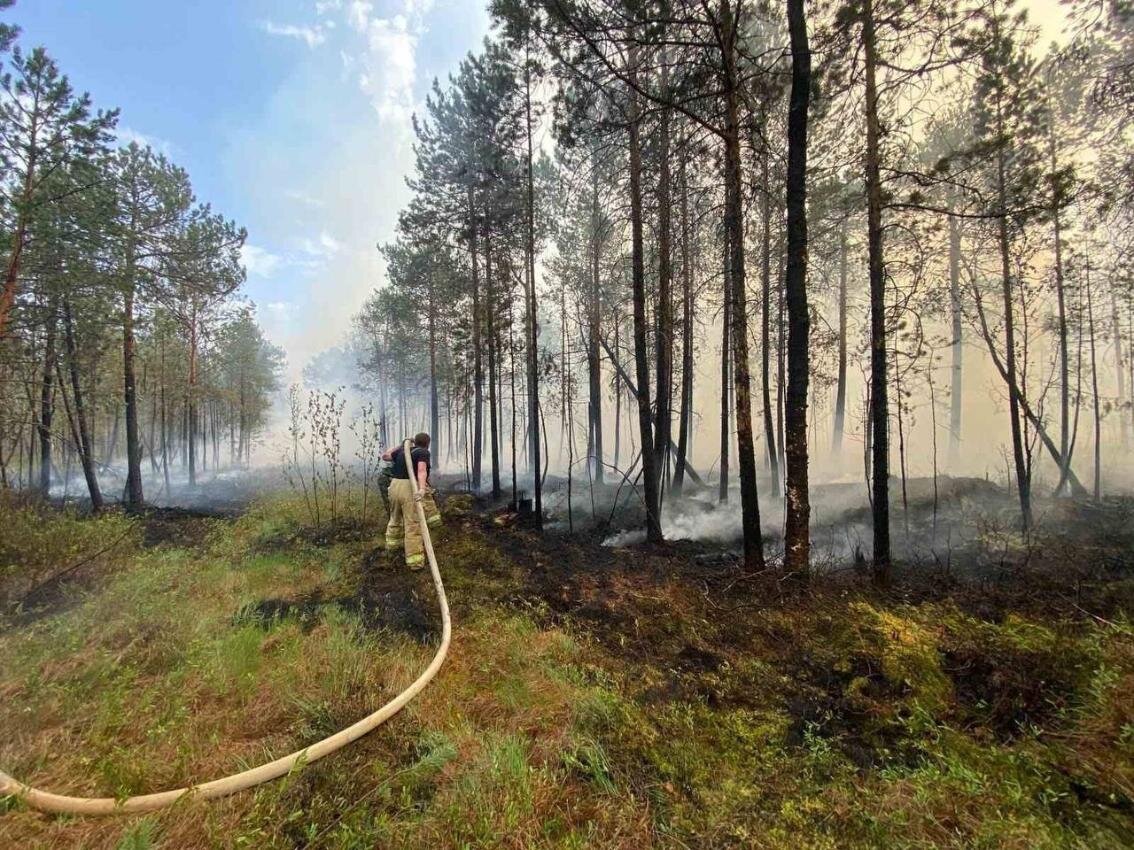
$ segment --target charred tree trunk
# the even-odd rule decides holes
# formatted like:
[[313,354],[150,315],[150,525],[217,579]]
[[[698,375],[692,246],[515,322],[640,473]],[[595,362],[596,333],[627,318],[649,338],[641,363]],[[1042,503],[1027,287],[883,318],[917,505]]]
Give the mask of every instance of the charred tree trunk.
[[951,341],[950,432],[949,467],[955,473],[960,457],[962,418],[963,342],[963,332],[960,275],[961,236],[960,222],[952,215],[949,219],[949,263],[950,285]]
[[725,99],[725,124],[724,128],[726,193],[725,210],[726,231],[730,247],[731,337],[737,430],[738,464],[741,500],[744,564],[750,572],[764,569],[764,559],[757,488],[751,403],[745,271],[739,103],[741,83],[737,62],[739,14],[734,16],[730,0],[721,0],[721,18]]
[[499,441],[497,353],[495,321],[495,301],[492,262],[491,241],[489,235],[486,231],[484,242],[486,298],[486,327],[488,339],[488,354],[491,460],[492,498],[499,498],[502,492],[500,474]]
[[141,458],[135,366],[136,352],[136,343],[134,325],[134,302],[133,263],[131,260],[127,273],[130,278],[124,297],[123,328],[124,401],[125,405],[127,461],[126,509],[135,512],[143,507],[144,501],[141,474]]
[[1061,201],[1056,183],[1058,164],[1055,137],[1055,110],[1048,108],[1047,140],[1052,194],[1051,208],[1054,261],[1053,265],[1057,310],[1057,332],[1059,347],[1060,375],[1060,450],[1061,454],[1060,475],[1056,490],[1057,495],[1063,491],[1066,483],[1066,472],[1071,462],[1070,425],[1070,378],[1068,340],[1068,332],[1062,250]]
[[880,131],[876,77],[877,57],[873,0],[864,0],[862,23],[865,67],[867,144],[865,166],[866,177],[871,346],[870,402],[872,475],[873,573],[876,582],[888,583],[891,572],[891,550],[889,504],[889,449],[888,358],[886,316],[886,290],[882,219],[882,191],[880,171]]
[[54,378],[56,371],[57,304],[53,298],[49,305],[46,326],[42,376],[40,390],[40,406],[38,428],[40,451],[39,490],[41,495],[45,500],[50,494],[52,463],[52,424],[54,412]]
[[772,251],[771,231],[772,227],[772,198],[768,162],[769,152],[764,150],[761,165],[763,196],[762,266],[761,271],[762,314],[761,319],[761,371],[763,414],[767,457],[772,483],[772,496],[777,497],[781,496],[780,483],[778,445],[773,411],[770,376],[771,332],[770,318],[772,277],[771,273]]
[[[1016,480],[1021,510],[1021,524],[1025,533],[1030,530],[1032,522],[1029,475],[1026,458],[1020,411],[1020,392],[1018,379],[1013,298],[1013,287],[1010,263],[1010,248],[1008,232],[1008,208],[1006,178],[1006,152],[1001,148],[997,155],[997,185],[999,212],[998,223],[998,243],[1001,265],[1001,277],[1005,332],[1005,370],[1009,393],[1010,420]],[[1060,451],[1060,465],[1064,475],[1069,469],[1064,452]],[[998,120],[1000,115],[1000,109],[998,104]]]
[[[660,112],[657,155],[659,163],[657,191],[658,213],[658,284],[655,339],[656,391],[654,442],[655,467],[659,474],[668,468],[668,459],[672,422],[673,320],[672,287],[672,236],[670,152],[670,111],[663,107]],[[666,93],[668,82],[664,50],[662,56],[662,90]]]
[[693,327],[694,315],[692,273],[690,245],[689,192],[686,158],[682,155],[680,167],[681,199],[682,322],[681,379],[678,448],[673,483],[674,494],[680,496],[683,490],[690,442],[691,420],[693,400]]
[[190,316],[189,339],[188,377],[186,392],[186,404],[188,456],[188,480],[191,487],[196,486],[197,481],[196,476],[197,469],[196,454],[197,411],[196,403],[197,363],[197,323],[195,309]]
[[848,259],[847,225],[844,220],[840,232],[839,288],[838,299],[838,356],[836,397],[834,415],[833,454],[837,460],[841,457],[845,426],[848,354],[847,335],[847,305]]
[[597,157],[592,156],[592,180],[591,273],[588,314],[589,324],[587,346],[591,456],[590,462],[593,466],[595,481],[601,485],[604,481],[604,459],[600,345],[601,323],[600,271],[601,237]]
[[[651,418],[647,332],[642,205],[640,125],[640,113],[637,90],[632,87],[629,96],[628,112],[629,128],[629,175],[631,202],[633,312],[634,346],[638,396],[637,401],[643,472],[642,478],[647,516],[646,522],[647,540],[659,543],[663,538],[660,521],[658,467],[653,441],[653,424]],[[632,82],[636,82],[637,50],[632,48],[629,72]]]
[[471,184],[468,189],[469,232],[472,273],[472,317],[471,340],[473,351],[473,391],[474,395],[473,430],[471,453],[471,468],[472,486],[474,490],[480,490],[483,428],[483,370],[481,346],[481,308],[479,287],[478,254],[478,230],[474,200],[474,191]]
[[806,287],[807,257],[807,227],[806,196],[808,115],[811,81],[811,61],[803,0],[788,0],[788,14],[792,53],[792,79],[788,120],[787,209],[787,256],[785,282],[788,317],[788,382],[786,404],[786,472],[785,569],[790,574],[808,576],[810,551],[809,522],[810,511],[808,473],[807,418],[809,374],[809,315]]
[[538,334],[535,280],[534,178],[533,173],[533,139],[531,89],[530,31],[525,44],[525,63],[524,67],[525,87],[526,167],[526,243],[527,289],[526,297],[527,325],[528,430],[533,478],[535,521],[537,528],[542,529],[542,481],[540,471],[540,441],[538,375]]
[[93,445],[88,423],[77,356],[77,349],[71,305],[69,301],[63,300],[64,332],[71,386],[74,403],[74,414],[79,438],[78,443],[80,458],[92,505],[92,510],[97,513],[103,509],[103,500],[96,473],[93,452]]
[[434,272],[430,269],[428,284],[428,332],[430,399],[430,433],[432,440],[432,462],[434,470],[439,471],[442,466],[442,442],[440,432],[440,413],[437,370],[437,318],[436,285]]
[[730,450],[731,416],[730,404],[731,396],[730,388],[731,384],[731,273],[729,240],[726,232],[722,243],[723,251],[722,282],[723,292],[721,351],[720,411],[720,469],[718,495],[718,502],[728,502]]

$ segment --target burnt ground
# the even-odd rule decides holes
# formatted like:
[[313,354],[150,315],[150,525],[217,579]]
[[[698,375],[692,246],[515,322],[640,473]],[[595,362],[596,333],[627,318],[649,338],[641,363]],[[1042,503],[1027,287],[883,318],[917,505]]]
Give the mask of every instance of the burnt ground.
[[[933,663],[949,679],[954,704],[937,716],[979,738],[1009,743],[1031,725],[1056,722],[1094,663],[1071,641],[1049,647],[1012,644],[998,634],[970,636],[972,621],[994,629],[1018,616],[1072,630],[1088,623],[1120,619],[1134,609],[1134,502],[1118,499],[1101,504],[1067,503],[1051,513],[1053,524],[1026,550],[959,548],[948,563],[898,564],[891,586],[879,588],[852,562],[817,576],[809,586],[786,580],[775,570],[747,576],[726,544],[684,541],[606,548],[602,532],[533,531],[497,503],[454,492],[441,498],[445,526],[435,539],[457,629],[481,610],[511,608],[546,626],[562,626],[594,648],[594,665],[614,672],[630,697],[646,711],[675,702],[699,704],[710,709],[775,709],[791,719],[783,743],[802,748],[813,735],[826,739],[863,772],[917,757],[903,721],[909,717],[911,688],[885,671],[885,647],[855,605],[901,617],[924,606],[932,617],[940,606],[971,619],[943,624]],[[364,628],[394,632],[427,644],[436,639],[440,626],[428,571],[409,572],[370,530],[348,525],[260,543],[284,553],[295,542],[317,553],[327,546],[348,554],[348,574],[309,595],[262,599],[233,613],[234,621],[265,625],[286,617],[312,628],[328,606],[356,614]],[[141,516],[145,546],[204,546],[216,524],[230,521],[239,510],[163,508]],[[1131,795],[1120,794],[1093,802],[1134,815]],[[1073,767],[1059,765],[1077,796],[1097,793],[1079,785]]]
[[138,516],[143,529],[142,542],[144,547],[173,546],[184,548],[195,548],[205,544],[215,521],[232,521],[241,515],[246,508],[246,504],[238,507],[234,506],[223,509],[212,508],[160,507],[148,508]]
[[[970,623],[1001,624],[1020,617],[1074,631],[1078,625],[1117,618],[1134,609],[1134,547],[1130,547],[1129,502],[1064,509],[1061,527],[1048,542],[1013,558],[994,553],[977,569],[959,569],[971,554],[960,550],[950,565],[898,565],[890,587],[875,587],[866,573],[852,564],[816,577],[808,587],[784,579],[774,568],[761,575],[745,575],[735,556],[719,544],[685,541],[606,548],[599,534],[536,533],[499,506],[461,494],[441,503],[447,526],[437,539],[439,558],[457,623],[481,607],[510,606],[547,625],[562,625],[598,644],[605,658],[615,660],[635,698],[644,705],[682,700],[719,708],[766,708],[770,695],[793,719],[787,743],[802,743],[805,732],[830,737],[863,770],[902,757],[900,718],[908,712],[909,687],[884,674],[886,648],[861,637],[853,610],[857,604],[901,616],[927,605],[930,618],[939,607],[968,619],[942,625],[939,666],[955,693],[954,720],[998,740],[1011,740],[1029,725],[1053,720],[1067,703],[1089,665],[1066,641],[1049,648],[1018,647],[995,636],[984,642],[969,640]],[[296,610],[310,618],[321,604],[331,603],[358,612],[367,626],[395,629],[422,641],[439,629],[427,573],[408,573],[397,558],[377,549],[364,555],[358,593],[337,599],[267,600],[261,606],[265,617]],[[755,659],[766,667],[758,680],[737,674]]]

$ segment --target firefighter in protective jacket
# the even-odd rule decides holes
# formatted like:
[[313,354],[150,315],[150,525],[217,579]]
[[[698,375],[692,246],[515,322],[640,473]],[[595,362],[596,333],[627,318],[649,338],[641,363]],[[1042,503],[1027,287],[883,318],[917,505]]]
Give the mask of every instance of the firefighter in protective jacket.
[[424,567],[424,545],[415,502],[421,502],[430,528],[440,525],[441,519],[429,481],[431,468],[430,435],[420,432],[413,439],[411,456],[408,463],[403,446],[394,447],[382,455],[384,459],[392,463],[389,491],[389,518],[385,538],[386,548],[391,551],[404,546],[406,564],[415,570]]

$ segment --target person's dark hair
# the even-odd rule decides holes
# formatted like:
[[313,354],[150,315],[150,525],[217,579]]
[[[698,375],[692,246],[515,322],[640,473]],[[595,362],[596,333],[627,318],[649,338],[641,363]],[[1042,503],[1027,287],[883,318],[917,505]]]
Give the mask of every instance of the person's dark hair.
[[415,446],[423,448],[429,448],[431,440],[430,435],[424,432],[417,433],[413,440]]

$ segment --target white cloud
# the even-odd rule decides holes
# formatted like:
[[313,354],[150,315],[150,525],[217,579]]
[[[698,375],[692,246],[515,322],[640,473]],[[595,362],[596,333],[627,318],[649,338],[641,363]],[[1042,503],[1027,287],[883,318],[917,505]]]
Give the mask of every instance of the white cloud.
[[423,30],[423,20],[432,5],[432,0],[403,0],[400,10],[388,17],[375,17],[373,4],[367,0],[352,0],[347,7],[348,25],[366,38],[363,48],[350,64],[344,59],[344,66],[350,67],[357,63],[361,70],[357,75],[358,84],[382,120],[396,122],[406,128],[414,109],[414,86],[418,40]]
[[373,4],[364,0],[354,0],[349,4],[348,11],[348,20],[351,26],[357,31],[362,32],[366,32],[369,24],[369,19],[373,11]]
[[116,130],[116,136],[120,145],[125,147],[134,142],[142,147],[147,147],[171,159],[175,146],[170,142],[161,138],[140,132],[127,126],[119,125]]
[[286,192],[286,197],[291,200],[310,208],[319,209],[325,207],[325,202],[304,192],[296,190],[291,190]]
[[341,0],[321,0],[315,4],[315,10],[318,15],[322,15],[330,11],[335,11],[341,8]]
[[344,245],[330,233],[324,230],[314,239],[308,238],[303,240],[301,244],[302,251],[310,257],[321,260],[330,259],[340,252]]
[[286,319],[296,312],[298,306],[288,301],[273,301],[264,305],[265,310],[273,316],[279,319]]
[[328,31],[334,28],[334,21],[322,22],[313,26],[301,26],[289,24],[278,24],[270,20],[260,21],[260,28],[268,34],[301,40],[310,48],[317,47],[326,41]]
[[249,276],[270,278],[281,266],[282,258],[260,247],[250,243],[245,243],[241,249],[241,260]]

